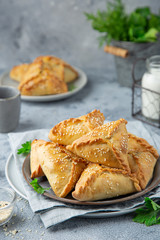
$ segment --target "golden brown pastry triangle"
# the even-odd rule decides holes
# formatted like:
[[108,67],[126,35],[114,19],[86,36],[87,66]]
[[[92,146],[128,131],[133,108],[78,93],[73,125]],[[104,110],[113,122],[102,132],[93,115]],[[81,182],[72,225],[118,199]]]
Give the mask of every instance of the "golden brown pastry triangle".
[[139,182],[142,189],[144,189],[145,188],[152,177],[155,165],[159,156],[159,155],[156,149],[148,143],[145,139],[141,138],[138,137],[130,133],[127,135],[129,136],[128,145],[128,159],[131,171],[135,175]]
[[51,73],[55,76],[61,80],[65,81],[64,80],[64,67],[61,63],[61,62],[55,59],[54,60],[52,56],[40,56],[38,57],[34,60],[33,64],[41,63],[43,66],[43,68],[48,68]]
[[64,93],[68,91],[68,88],[65,82],[57,77],[42,61],[31,63],[27,71],[23,77],[23,79],[20,83],[19,87],[18,87],[22,95],[36,96],[47,95],[53,94]]
[[46,143],[44,140],[40,140],[34,139],[36,140],[33,140],[31,144],[30,161],[31,178],[34,178],[44,176],[43,170],[42,169],[40,165],[39,148]]
[[85,115],[78,118],[71,118],[67,120],[61,122],[52,128],[49,133],[49,139],[60,144],[67,145],[72,144],[73,141],[79,138],[87,133],[91,131],[95,128],[102,125],[105,119],[103,113],[102,114],[99,110],[95,110]]
[[80,201],[92,201],[99,200],[116,197],[118,196],[140,191],[141,189],[137,180],[136,180],[134,176],[130,175],[125,171],[120,169],[110,168],[104,166],[100,166],[99,164],[90,163],[87,167],[83,172],[75,187],[75,189],[73,193],[72,191],[72,196],[76,199]]
[[86,163],[82,159],[78,157],[66,150],[66,148],[57,144],[49,142],[44,142],[43,144],[42,141],[38,148],[38,160],[43,171],[49,182],[52,189],[56,195],[60,197],[64,197],[73,189],[75,185],[78,180],[81,173],[84,169],[86,167]]
[[119,119],[121,120],[114,121],[103,125],[95,129],[87,134],[76,140],[70,145],[67,146],[67,149],[79,156],[91,162],[102,164],[106,166],[122,169],[124,169],[129,172],[130,172],[130,170],[127,157],[128,139],[128,134],[126,129],[126,125],[127,121],[124,119]]
[[74,81],[78,76],[78,72],[70,65],[61,59],[54,56],[41,56],[37,57],[34,61],[34,62],[41,61],[45,62],[46,63],[50,66],[52,70],[58,72],[59,70],[60,72],[62,68],[63,70],[63,79],[61,78],[59,78],[63,80],[67,83]]
[[24,74],[25,74],[29,67],[29,64],[20,64],[22,65],[15,66],[11,69],[10,74],[10,78],[15,80],[19,82],[22,80]]
[[23,80],[24,82],[29,80],[38,76],[42,73],[44,69],[44,65],[42,61],[40,62],[41,61],[34,63],[30,63],[27,70],[23,76],[22,78],[22,82]]

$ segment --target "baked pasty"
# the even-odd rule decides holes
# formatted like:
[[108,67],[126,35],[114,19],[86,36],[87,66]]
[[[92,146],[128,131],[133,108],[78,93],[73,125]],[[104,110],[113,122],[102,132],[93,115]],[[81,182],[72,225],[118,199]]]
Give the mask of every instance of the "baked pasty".
[[63,93],[67,92],[68,90],[66,83],[62,80],[61,80],[52,73],[41,61],[34,63],[30,64],[30,65],[27,71],[23,77],[23,79],[20,83],[19,87],[18,87],[22,95],[37,96],[54,94]]
[[68,145],[67,148],[69,150],[75,154],[91,162],[96,163],[103,164],[103,165],[115,168],[123,169],[127,171],[128,172],[130,172],[127,155],[128,141],[128,134],[126,129],[126,125],[127,121],[124,119],[119,119],[121,120],[114,121],[103,125],[96,128],[92,131],[78,139],[73,142],[72,145]]
[[28,64],[23,64],[13,67],[11,71],[10,72],[10,77],[15,80],[19,82],[20,82],[18,89],[19,89],[22,95],[35,96],[49,95],[54,94],[58,94],[68,92],[68,87],[66,83],[69,83],[75,80],[78,76],[78,72],[72,67],[67,63],[61,59],[53,56],[40,56],[35,59],[32,63]]
[[[49,137],[53,142],[47,142],[43,140],[33,140],[31,147],[30,165],[31,171],[31,178],[35,177],[46,176],[52,189],[57,196],[64,197],[75,188],[71,195],[76,199],[80,201],[93,201],[111,198],[140,191],[144,189],[152,178],[155,165],[159,155],[156,149],[145,140],[127,132],[126,126],[127,120],[123,119],[104,124],[104,115],[99,110],[95,110],[88,114],[77,118],[72,118],[61,122],[51,129],[49,133]],[[28,74],[32,75],[33,79],[37,78],[36,72],[41,75],[48,70],[47,63],[42,72],[38,70],[40,66],[41,59],[35,61],[35,66],[37,70],[32,73],[31,68]]]
[[98,164],[96,164],[90,163],[87,167],[83,172],[75,187],[75,189],[73,193],[72,191],[72,196],[76,199],[80,201],[92,201],[106,199],[115,197],[135,192],[142,190],[141,189],[137,180],[132,175],[128,175],[126,171],[119,169],[105,167]]
[[30,161],[31,178],[34,178],[44,176],[43,170],[42,169],[40,165],[39,150],[40,147],[46,143],[44,140],[40,140],[34,139],[36,140],[33,140],[31,144]]
[[144,189],[145,188],[152,177],[155,165],[159,156],[159,155],[156,149],[148,143],[145,139],[141,138],[138,137],[130,133],[127,135],[129,136],[128,143],[128,159],[131,171],[135,175],[139,182],[142,189]]
[[61,78],[59,78],[63,80],[67,83],[74,81],[78,76],[78,72],[70,65],[61,59],[54,56],[41,56],[37,57],[34,61],[36,62],[41,60],[42,61],[46,63],[50,66],[53,71],[59,71],[59,69],[63,69],[63,79]]
[[79,138],[87,133],[91,131],[95,128],[102,125],[105,119],[103,113],[102,114],[99,110],[95,110],[85,115],[78,118],[71,118],[67,120],[61,122],[52,128],[49,133],[49,139],[54,142],[56,142],[60,144],[67,145],[72,144],[73,141]]
[[48,61],[44,61],[45,58],[39,57],[38,59],[33,62],[29,65],[28,69],[24,75],[23,74],[22,80],[24,80],[26,81],[34,77],[41,75],[41,73],[47,69],[49,72],[57,78],[64,81],[64,68],[61,63],[53,62],[55,63],[51,65]]
[[10,78],[11,78],[19,82],[21,81],[23,76],[28,69],[29,68],[29,64],[20,64],[22,65],[15,66],[11,69],[10,74]]
[[57,145],[57,144],[49,142],[45,142],[44,144],[39,147],[38,154],[40,165],[43,171],[49,182],[52,189],[57,196],[61,197],[65,197],[74,187],[86,165],[86,163],[80,158],[71,153],[65,149],[65,147]]

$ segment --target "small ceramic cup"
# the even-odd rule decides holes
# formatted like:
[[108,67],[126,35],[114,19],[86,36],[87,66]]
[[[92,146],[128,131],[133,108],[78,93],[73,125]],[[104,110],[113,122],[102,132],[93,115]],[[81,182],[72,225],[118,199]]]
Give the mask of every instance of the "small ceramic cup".
[[15,88],[7,86],[0,86],[0,132],[3,133],[11,132],[12,131],[18,126],[20,114],[20,92]]

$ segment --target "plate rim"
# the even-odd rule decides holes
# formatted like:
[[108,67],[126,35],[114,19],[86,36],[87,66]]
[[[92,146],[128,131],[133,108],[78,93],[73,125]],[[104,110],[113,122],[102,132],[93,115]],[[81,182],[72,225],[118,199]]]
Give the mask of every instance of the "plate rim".
[[[152,181],[155,179],[151,179],[149,183],[149,186],[147,187],[143,190],[139,192],[133,193],[126,196],[126,195],[123,196],[117,199],[102,200],[94,201],[84,201],[84,202],[76,200],[76,199],[61,198],[56,196],[57,195],[50,195],[50,193],[46,192],[45,191],[43,195],[48,197],[57,201],[63,202],[69,204],[84,206],[90,206],[94,207],[101,206],[106,206],[124,202],[132,200],[145,195],[147,193],[148,193],[156,187],[160,182],[160,175],[156,180],[152,186]],[[30,187],[32,187],[25,174],[24,169],[26,162],[30,160],[30,154],[28,154],[25,158],[23,162],[22,169],[23,176]],[[160,159],[159,157],[155,165],[153,175],[157,167],[159,167],[160,169]],[[32,180],[28,175],[28,179],[29,177],[32,182]]]
[[25,195],[17,189],[10,179],[8,172],[10,172],[8,170],[10,162],[12,159],[13,158],[14,159],[13,153],[10,153],[5,166],[5,175],[7,180],[9,184],[14,190],[16,192],[22,197],[27,200],[27,196]]
[[[83,215],[77,217],[80,218],[101,218],[112,217],[128,214],[133,212],[140,207],[138,206],[139,207],[129,208],[131,209],[126,209],[114,211],[97,212],[93,213],[87,213]],[[9,184],[15,191],[16,192],[23,198],[27,200],[28,200],[27,196],[20,192],[19,191],[14,185],[10,179],[9,175],[8,174],[8,168],[11,161],[13,160],[14,163],[12,164],[15,164],[15,160],[13,154],[14,153],[10,153],[6,162],[5,169],[5,175],[7,180]]]
[[[80,78],[75,79],[72,83],[77,80],[79,79],[81,82],[82,85],[79,87],[74,89],[74,90],[66,92],[67,93],[54,94],[42,96],[29,96],[21,95],[21,99],[24,101],[35,102],[44,102],[55,101],[62,100],[66,98],[68,98],[80,91],[84,88],[88,81],[88,79],[86,73],[84,71],[77,67],[73,66],[75,69],[79,74],[82,78],[81,81]],[[1,84],[2,80],[7,76],[8,78],[10,70],[7,70],[1,74],[0,77],[0,85],[4,86],[5,85]],[[18,85],[18,82],[17,83]]]

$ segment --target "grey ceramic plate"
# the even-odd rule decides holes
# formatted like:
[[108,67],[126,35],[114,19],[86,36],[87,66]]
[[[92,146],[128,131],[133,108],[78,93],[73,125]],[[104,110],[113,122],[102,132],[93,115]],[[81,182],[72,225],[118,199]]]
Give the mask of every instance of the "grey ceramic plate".
[[[66,93],[57,94],[53,95],[37,96],[26,96],[22,95],[21,98],[22,100],[34,102],[43,102],[56,101],[68,98],[77,93],[86,85],[87,81],[87,77],[85,73],[80,69],[76,67],[74,67],[77,71],[79,75],[79,76],[73,83],[69,84],[68,83],[68,88],[71,84],[75,87],[74,88],[73,90]],[[0,85],[6,85],[10,86],[15,87],[17,88],[19,83],[13,80],[9,77],[9,71],[0,76]]]
[[[122,196],[116,198],[98,201],[90,202],[84,202],[78,201],[73,198],[72,198],[71,194],[67,195],[67,197],[63,198],[57,197],[52,190],[50,190],[44,193],[44,195],[55,200],[57,200],[66,203],[80,205],[88,205],[97,206],[104,205],[102,206],[119,203],[137,198],[147,193],[156,187],[160,182],[160,173],[159,175],[160,169],[160,159],[158,159],[158,160],[155,167],[153,177],[149,184],[148,185],[143,191],[135,193]],[[25,158],[22,169],[23,175],[28,184],[31,186],[30,183],[32,180],[30,177],[30,155],[29,155]],[[44,177],[40,178],[39,179],[39,184],[43,187],[49,187],[49,184],[46,178]]]
[[[17,171],[17,168],[15,160],[12,154],[11,153],[7,160],[5,168],[5,174],[9,184],[16,192],[18,194],[23,198],[27,200],[27,196],[24,188],[23,185],[21,178],[19,174],[19,171]],[[108,209],[103,212],[98,212],[86,213],[85,215],[79,216],[77,217],[88,218],[100,218],[113,217],[122,215],[127,214],[133,212],[138,208],[141,206],[139,204],[138,206],[127,209],[123,209],[112,211],[114,210]]]

